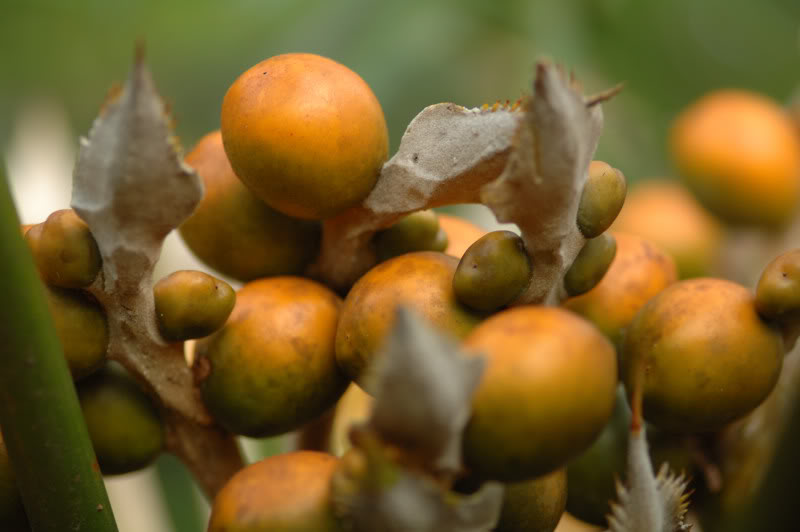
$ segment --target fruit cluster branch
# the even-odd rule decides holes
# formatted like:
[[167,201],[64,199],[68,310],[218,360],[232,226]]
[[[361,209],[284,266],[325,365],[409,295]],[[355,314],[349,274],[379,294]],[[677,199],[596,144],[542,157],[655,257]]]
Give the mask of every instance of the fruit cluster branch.
[[408,126],[397,153],[384,165],[376,185],[362,204],[324,222],[321,254],[308,273],[343,291],[377,262],[371,243],[372,235],[408,213],[445,205],[483,202],[493,210],[499,221],[518,223],[535,271],[531,284],[518,299],[519,303],[556,303],[565,297],[562,286],[563,277],[585,242],[575,222],[583,185],[602,127],[601,98],[584,99],[578,86],[558,68],[546,62],[537,64],[533,93],[519,104],[470,109],[451,104],[437,104],[424,109]]

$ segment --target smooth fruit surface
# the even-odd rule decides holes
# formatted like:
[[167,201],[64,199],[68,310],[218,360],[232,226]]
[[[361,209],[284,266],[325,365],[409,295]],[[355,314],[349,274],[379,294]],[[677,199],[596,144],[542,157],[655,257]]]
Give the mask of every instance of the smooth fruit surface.
[[383,261],[405,253],[417,251],[444,251],[448,244],[446,233],[440,230],[437,215],[430,210],[416,212],[404,217],[390,227],[376,234],[374,241],[379,260]]
[[469,247],[461,258],[453,278],[453,288],[458,300],[470,307],[482,311],[493,311],[514,301],[528,285],[531,275],[531,265],[522,239],[511,231],[494,231],[483,236]]
[[670,254],[675,260],[680,278],[689,278],[709,275],[714,271],[723,241],[723,230],[718,221],[709,212],[704,209],[684,185],[678,182],[665,179],[649,179],[637,182],[628,194],[622,210],[612,226],[612,230],[637,235],[654,243]]
[[226,153],[236,174],[261,199],[274,208],[290,216],[313,219],[328,218],[362,201],[373,188],[388,153],[388,131],[380,104],[368,85],[354,72],[333,60],[316,55],[295,53],[276,56],[262,61],[242,74],[227,91],[222,105],[221,130]]
[[358,379],[380,348],[394,321],[396,309],[401,305],[410,307],[443,332],[457,338],[464,338],[480,320],[482,316],[458,302],[452,288],[453,278],[459,259],[437,252],[416,252],[399,256],[379,264],[359,279],[350,291],[345,299],[336,335],[336,359],[343,371],[352,379]]
[[779,375],[784,354],[782,338],[779,332],[766,324],[756,312],[752,294],[742,286],[725,280],[702,278],[677,283],[662,292],[641,309],[628,330],[623,352],[623,374],[628,394],[632,393],[636,379],[642,378],[644,418],[661,428],[689,432],[713,430],[746,414],[761,403],[773,388]]
[[758,311],[765,318],[778,320],[783,318],[794,317],[800,310],[800,248],[782,254],[767,265],[758,281],[755,304]]
[[639,237],[622,233],[613,233],[618,248],[611,265],[597,286],[585,294],[571,298],[564,302],[565,307],[590,320],[618,347],[623,335],[624,329],[629,325],[638,310],[652,297],[677,280],[677,271],[673,259],[665,252],[650,242]]
[[569,296],[576,296],[587,292],[596,286],[603,278],[611,265],[616,254],[617,247],[615,238],[606,232],[587,241],[564,276],[564,288]]
[[43,278],[48,284],[65,288],[79,288],[87,286],[93,282],[101,267],[101,257],[98,247],[85,222],[71,208],[53,212],[43,223],[33,226],[25,233],[25,237],[32,251],[37,268]]
[[500,518],[493,532],[553,532],[558,524],[566,506],[567,496],[567,475],[563,468],[552,473],[530,480],[506,485]]
[[673,158],[687,184],[707,207],[723,218],[734,223],[774,226],[786,224],[796,210],[800,199],[800,141],[791,120],[778,104],[759,94],[741,90],[721,90],[709,93],[694,103],[677,118],[672,128],[670,141]]
[[297,219],[285,215],[268,206],[254,195],[240,180],[233,171],[223,148],[221,132],[217,131],[204,136],[186,158],[186,162],[198,172],[204,183],[204,195],[192,214],[180,227],[180,233],[185,243],[200,260],[221,273],[242,281],[248,281],[267,276],[299,274],[318,252],[321,228],[318,222]]
[[135,381],[120,366],[110,364],[90,377],[80,382],[77,388],[79,400],[99,465],[103,474],[122,474],[138,470],[150,464],[163,450],[165,439],[165,430],[156,407]]
[[486,230],[465,219],[454,216],[443,214],[439,214],[439,221],[440,227],[444,230],[448,237],[448,244],[444,252],[449,255],[459,258],[461,258],[468,247],[488,232]]
[[216,496],[212,509],[208,532],[341,532],[345,530],[336,519],[331,501],[330,480],[339,462],[334,456],[312,451],[299,451],[270,457],[246,467],[233,476]]
[[529,479],[555,470],[589,446],[607,423],[613,410],[617,377],[617,362],[614,349],[605,337],[587,321],[563,309],[537,306],[520,306],[500,312],[479,325],[465,340],[463,348],[473,353],[483,353],[487,358],[487,366],[473,398],[473,414],[464,433],[464,455],[467,466],[479,476],[511,482]]
[[235,302],[235,293],[229,284],[200,271],[182,270],[173,273],[154,284],[154,295],[156,316],[161,333],[168,341],[180,341],[207,336],[223,325],[233,309]]
[[107,317],[104,310],[93,298],[83,291],[62,289],[55,287],[45,286],[48,304],[63,351],[74,380],[80,379],[100,368],[106,359],[109,336]]
[[617,169],[602,161],[591,161],[588,170],[588,177],[581,195],[577,217],[578,226],[584,236],[591,239],[597,237],[609,228],[622,208],[626,195],[626,183],[624,175]]
[[256,437],[279,434],[290,431],[315,418],[334,404],[346,388],[347,382],[337,367],[334,352],[334,342],[341,301],[331,290],[317,283],[300,277],[275,277],[247,283],[238,293],[234,309],[225,325],[215,333],[197,342],[194,366],[204,401],[215,418],[231,432]]

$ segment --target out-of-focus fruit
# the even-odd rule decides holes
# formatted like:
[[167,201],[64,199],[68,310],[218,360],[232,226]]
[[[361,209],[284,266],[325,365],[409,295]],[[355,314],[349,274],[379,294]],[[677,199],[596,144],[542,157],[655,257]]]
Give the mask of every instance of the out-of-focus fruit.
[[337,404],[335,411],[329,442],[331,452],[337,456],[343,456],[351,447],[349,435],[352,427],[367,420],[371,412],[373,400],[371,396],[365,392],[356,383],[351,383]]
[[520,306],[498,313],[477,327],[465,340],[464,349],[487,356],[487,366],[473,398],[473,414],[464,432],[464,455],[466,466],[479,476],[509,482],[525,480],[553,471],[587,448],[607,423],[612,413],[617,382],[617,361],[613,347],[599,331],[585,320],[563,309],[537,306]]
[[708,208],[729,222],[772,227],[783,225],[793,217],[800,200],[800,139],[789,117],[779,105],[762,95],[742,90],[718,90],[705,95],[680,114],[673,125],[670,137],[670,146],[673,158],[686,183]]
[[448,239],[448,244],[444,252],[449,255],[459,258],[461,258],[468,247],[488,232],[465,219],[454,216],[443,214],[439,214],[439,225],[447,235]]
[[495,231],[485,235],[470,246],[461,258],[453,278],[453,289],[458,300],[470,307],[482,311],[494,311],[514,301],[528,285],[531,275],[531,265],[522,239],[511,231]]
[[233,433],[256,437],[277,435],[297,428],[320,415],[335,403],[346,388],[347,381],[337,367],[334,352],[334,342],[341,301],[332,291],[318,283],[300,277],[275,277],[247,283],[238,293],[235,307],[225,325],[215,333],[197,342],[194,366],[204,401],[218,422]]
[[664,429],[691,432],[714,430],[746,414],[760,404],[773,388],[779,375],[784,354],[783,342],[780,332],[766,324],[755,311],[753,294],[739,285],[725,280],[701,278],[676,283],[659,294],[642,308],[627,331],[623,353],[623,375],[629,396],[635,387],[635,380],[642,377],[643,411],[646,420]]
[[402,254],[417,251],[444,251],[447,246],[447,234],[441,231],[436,213],[430,210],[413,213],[403,218],[390,227],[376,234],[374,241],[379,260],[383,261]]
[[270,457],[246,467],[233,476],[216,496],[212,509],[208,532],[341,532],[345,530],[335,517],[331,497],[331,478],[340,461],[331,455],[312,451],[299,451]]
[[256,195],[272,207],[290,216],[313,219],[329,218],[357,204],[369,194],[388,155],[388,131],[380,104],[368,85],[354,72],[337,62],[319,55],[294,53],[271,57],[248,69],[228,89],[222,104],[221,129],[225,150],[235,172]]
[[676,280],[677,273],[674,261],[670,256],[648,241],[639,237],[622,233],[613,233],[617,246],[617,251],[610,267],[598,285],[585,294],[568,299],[564,304],[566,308],[583,316],[593,322],[618,348],[622,338],[624,330],[630,323],[639,309],[650,299]]
[[180,234],[191,251],[202,261],[221,273],[242,281],[277,275],[299,274],[316,255],[319,248],[321,229],[319,222],[291,218],[271,208],[250,192],[234,173],[224,151],[220,131],[207,134],[186,157],[186,163],[196,169],[204,184],[204,195],[194,212],[180,227]]
[[506,485],[500,518],[493,532],[553,532],[558,524],[564,511],[567,499],[567,476],[564,468],[531,480]]
[[103,308],[87,293],[77,290],[68,290],[45,285],[49,307],[61,345],[71,373],[75,380],[83,378],[101,367],[106,359],[109,336],[107,317]]
[[103,474],[122,474],[142,469],[151,463],[163,450],[165,439],[165,431],[162,421],[156,408],[149,397],[141,390],[139,386],[120,366],[110,364],[79,383],[77,389],[79,400],[99,465]]
[[235,293],[229,284],[200,271],[182,270],[173,273],[157,282],[154,287],[155,310],[159,328],[164,338],[170,341],[180,341],[207,336],[223,325],[233,309],[235,302]]
[[689,278],[709,275],[713,272],[720,253],[723,239],[723,231],[718,221],[704,209],[686,188],[678,182],[664,179],[649,179],[637,182],[631,190],[619,215],[612,226],[612,230],[637,235],[657,245],[669,253],[675,260],[680,278]]

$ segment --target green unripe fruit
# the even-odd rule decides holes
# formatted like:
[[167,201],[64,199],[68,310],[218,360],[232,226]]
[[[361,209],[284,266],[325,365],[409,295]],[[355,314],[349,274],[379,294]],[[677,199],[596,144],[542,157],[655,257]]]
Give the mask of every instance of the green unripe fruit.
[[95,240],[85,222],[70,208],[53,212],[42,224],[35,225],[26,232],[25,237],[32,251],[37,268],[41,276],[48,284],[65,288],[81,288],[90,285],[96,277],[101,267],[101,256]]
[[626,191],[626,183],[624,175],[620,171],[601,161],[592,161],[589,166],[588,177],[583,189],[578,209],[577,222],[579,229],[586,238],[594,238],[606,231],[611,225],[621,210],[625,199]]
[[50,311],[72,376],[76,380],[88,375],[101,367],[105,360],[109,338],[107,318],[104,309],[86,292],[45,286]]
[[449,237],[446,231],[441,227],[437,231],[436,237],[430,247],[430,250],[433,251],[444,252],[448,247],[450,243]]
[[310,280],[297,277],[275,277],[247,283],[239,292],[233,312],[223,327],[212,335],[199,341],[196,347],[195,370],[204,402],[217,421],[231,432],[256,437],[281,434],[295,429],[317,417],[334,404],[345,390],[348,380],[339,372],[334,353],[334,343],[341,304],[341,300],[326,287]]
[[443,251],[446,246],[442,247],[439,224],[437,216],[433,211],[427,210],[413,213],[403,218],[390,227],[376,234],[374,240],[377,254],[380,261],[384,261],[396,256],[415,251]]
[[221,273],[239,280],[244,281],[270,276],[301,273],[318,252],[321,230],[320,222],[295,219],[270,208],[254,195],[239,179],[233,171],[224,151],[220,132],[206,134],[186,158],[186,163],[196,169],[204,184],[204,195],[194,212],[180,227],[180,234],[187,245],[199,259]]
[[13,532],[28,532],[30,528],[21,499],[1,432],[0,433],[0,522],[4,531]]
[[531,276],[531,265],[522,239],[511,231],[496,231],[487,234],[480,238],[467,249],[460,261],[453,278],[453,290],[459,301],[472,308],[483,311],[494,311],[514,301],[527,286]]
[[165,440],[165,432],[163,424],[156,407],[135,381],[117,364],[110,364],[78,384],[77,390],[80,403],[97,459],[103,474],[122,474],[142,469],[151,463],[163,449]]
[[621,479],[626,469],[627,455],[627,444],[630,421],[630,410],[625,399],[624,388],[620,386],[617,395],[614,410],[611,419],[598,437],[587,450],[567,465],[567,488],[568,492],[566,509],[574,516],[589,523],[606,526],[606,516],[611,512],[610,503],[616,499],[616,481]]
[[500,518],[493,532],[551,532],[555,530],[565,509],[567,498],[567,474],[563,468],[547,475],[530,480],[506,485]]
[[199,271],[184,270],[175,272],[156,283],[154,287],[155,310],[160,331],[167,341],[180,341],[207,336],[217,330],[224,324],[234,307],[235,301],[235,292],[228,283]]
[[797,314],[800,309],[800,248],[783,254],[776,258],[764,269],[757,286],[755,303],[757,311],[765,318],[778,320]]
[[579,295],[587,292],[596,286],[607,272],[616,254],[616,241],[614,237],[606,232],[599,236],[588,240],[565,275],[564,280],[564,286],[567,293],[570,297]]

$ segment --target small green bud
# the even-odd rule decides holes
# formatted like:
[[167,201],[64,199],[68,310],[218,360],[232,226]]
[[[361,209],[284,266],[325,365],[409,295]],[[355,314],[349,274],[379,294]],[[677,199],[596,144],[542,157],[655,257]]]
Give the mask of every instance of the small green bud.
[[587,292],[596,286],[602,279],[609,268],[616,254],[616,239],[608,233],[603,233],[598,237],[588,240],[565,275],[564,280],[564,286],[569,297],[580,295]]
[[53,212],[45,222],[33,226],[26,232],[25,237],[32,251],[37,268],[45,282],[51,285],[67,288],[81,288],[90,285],[96,277],[101,267],[101,257],[98,247],[85,222],[70,208]]
[[73,379],[78,380],[100,368],[105,360],[109,340],[108,323],[104,309],[87,293],[77,290],[68,290],[56,287],[46,286],[46,293],[51,314]]
[[522,239],[511,231],[496,231],[487,234],[480,238],[467,249],[460,261],[453,278],[453,289],[458,300],[472,308],[483,311],[494,311],[514,301],[527,286],[531,276],[531,265]]
[[578,209],[577,222],[579,229],[586,238],[594,238],[606,231],[614,221],[622,208],[626,194],[626,183],[624,175],[620,171],[601,161],[592,161],[589,166],[588,177],[583,189]]
[[155,308],[159,328],[166,341],[181,341],[189,339],[205,337],[222,327],[233,309],[235,302],[235,292],[228,283],[200,271],[182,270],[173,273],[157,282],[154,287]]

